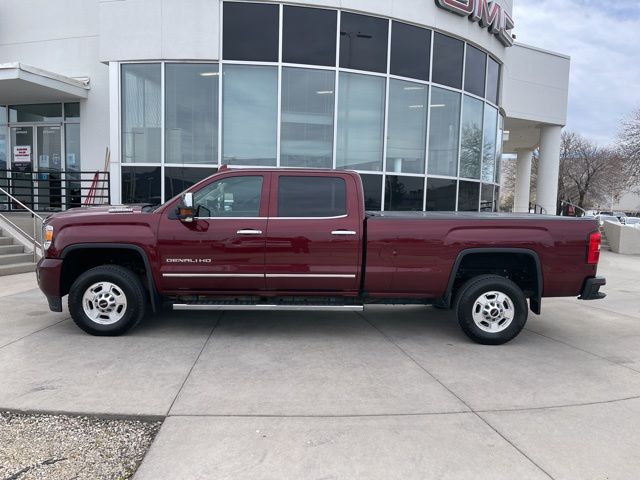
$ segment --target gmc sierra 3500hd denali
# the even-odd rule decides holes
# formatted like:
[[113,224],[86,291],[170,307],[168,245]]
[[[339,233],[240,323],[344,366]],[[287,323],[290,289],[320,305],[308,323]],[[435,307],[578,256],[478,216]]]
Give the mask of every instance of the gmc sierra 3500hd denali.
[[363,189],[359,174],[348,171],[285,169],[223,169],[161,206],[102,207],[74,209],[48,217],[43,228],[45,254],[37,268],[38,281],[52,311],[62,311],[62,297],[68,294],[68,308],[77,326],[94,335],[120,335],[135,325],[149,308],[154,312],[169,304],[174,310],[362,310],[366,304],[430,304],[442,308],[455,308],[461,329],[474,341],[485,344],[502,344],[514,338],[524,327],[528,313],[527,298],[532,311],[539,314],[542,297],[578,296],[585,301],[605,297],[599,290],[606,280],[596,275],[601,239],[596,220],[523,214],[365,212]]

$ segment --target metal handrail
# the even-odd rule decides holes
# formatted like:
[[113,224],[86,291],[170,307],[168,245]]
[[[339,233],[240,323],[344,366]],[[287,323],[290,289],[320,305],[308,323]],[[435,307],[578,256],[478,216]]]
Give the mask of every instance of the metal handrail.
[[39,219],[42,225],[45,219],[1,187],[0,188],[0,192],[22,207],[32,215],[33,221],[33,236],[30,235],[20,227],[4,215],[0,213],[0,217],[7,222],[14,228],[27,238],[33,243],[33,261],[37,262],[38,248],[43,249],[42,243],[37,241],[37,219]]
[[563,207],[568,206],[575,207],[573,208],[579,210],[582,212],[582,216],[586,216],[586,212],[587,213],[585,209],[576,204],[575,204],[568,200],[562,200],[561,202],[561,206]]
[[[537,203],[533,204],[529,203],[529,213],[539,214],[543,214],[543,215],[547,213],[545,208],[538,204]],[[530,211],[533,210],[533,212]]]

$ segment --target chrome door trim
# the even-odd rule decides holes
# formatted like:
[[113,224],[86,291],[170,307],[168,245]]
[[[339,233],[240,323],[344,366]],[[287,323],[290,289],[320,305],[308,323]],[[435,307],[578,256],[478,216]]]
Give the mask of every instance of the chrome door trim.
[[262,230],[254,229],[241,229],[236,232],[237,235],[262,235]]
[[269,220],[319,220],[338,219],[347,218],[348,214],[344,214],[344,215],[324,217],[281,217],[275,216],[269,217]]
[[316,278],[356,278],[356,274],[238,274],[216,273],[163,273],[162,276],[166,278],[248,278]]
[[266,274],[266,278],[356,278],[356,274]]
[[166,278],[264,278],[264,274],[238,274],[216,273],[163,273],[162,276]]
[[331,235],[342,236],[346,236],[357,235],[357,233],[356,231],[348,230],[335,230],[331,232]]

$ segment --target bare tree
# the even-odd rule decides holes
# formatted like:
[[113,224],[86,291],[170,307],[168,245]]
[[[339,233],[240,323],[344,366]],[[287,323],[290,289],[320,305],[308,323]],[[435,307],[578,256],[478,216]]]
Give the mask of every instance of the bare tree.
[[558,196],[558,200],[568,200],[585,209],[595,206],[610,203],[612,197],[618,196],[628,188],[628,177],[623,173],[628,168],[626,156],[612,149],[599,147],[592,141],[578,134],[564,131],[562,135]]
[[622,123],[618,137],[619,137],[620,153],[626,160],[624,163],[625,170],[621,172],[628,180],[627,184],[630,190],[634,190],[640,192],[640,108],[638,108]]

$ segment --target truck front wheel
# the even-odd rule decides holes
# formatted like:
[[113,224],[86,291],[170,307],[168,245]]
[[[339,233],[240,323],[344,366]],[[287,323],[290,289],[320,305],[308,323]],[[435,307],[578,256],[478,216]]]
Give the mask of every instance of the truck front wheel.
[[456,309],[459,325],[467,336],[478,343],[488,345],[501,345],[513,339],[519,334],[526,324],[528,312],[526,299],[521,289],[513,282],[503,277],[495,275],[484,275],[473,278],[465,283],[458,292],[456,304]]
[[93,335],[104,336],[110,336],[121,335],[134,326],[141,320],[145,313],[146,299],[145,291],[137,275],[128,269],[117,265],[103,265],[89,270],[78,277],[71,287],[68,299],[68,307],[74,321],[82,330]]

